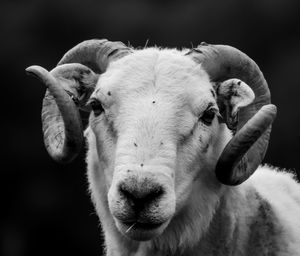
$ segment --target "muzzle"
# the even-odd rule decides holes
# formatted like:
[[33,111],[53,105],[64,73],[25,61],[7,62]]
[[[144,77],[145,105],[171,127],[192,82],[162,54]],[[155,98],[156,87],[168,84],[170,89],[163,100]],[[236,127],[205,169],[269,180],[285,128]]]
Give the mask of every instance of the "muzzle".
[[151,239],[160,234],[161,234],[168,224],[174,213],[176,204],[174,186],[174,181],[171,177],[160,171],[144,170],[148,168],[144,166],[143,170],[137,170],[126,169],[116,173],[109,191],[108,196],[109,208],[119,230],[126,236],[132,239],[141,241]]

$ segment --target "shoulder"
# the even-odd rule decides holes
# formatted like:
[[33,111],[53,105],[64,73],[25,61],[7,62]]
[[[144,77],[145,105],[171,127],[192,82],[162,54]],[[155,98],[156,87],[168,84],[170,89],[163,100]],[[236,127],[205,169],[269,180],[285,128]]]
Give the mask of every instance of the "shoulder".
[[[287,251],[300,251],[300,224],[298,219],[300,215],[300,185],[296,180],[294,174],[286,170],[282,170],[268,165],[263,166],[260,166],[253,176],[247,181],[248,185],[254,188],[258,194],[271,208],[277,223],[279,227],[281,227],[285,242],[287,245]],[[292,255],[298,255],[297,253]]]

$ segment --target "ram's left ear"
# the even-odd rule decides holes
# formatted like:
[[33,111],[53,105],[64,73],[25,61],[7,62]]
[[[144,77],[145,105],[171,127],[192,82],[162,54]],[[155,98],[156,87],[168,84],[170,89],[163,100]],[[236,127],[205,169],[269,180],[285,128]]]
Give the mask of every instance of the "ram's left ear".
[[222,116],[224,121],[230,129],[235,130],[237,126],[238,118],[238,113],[239,109],[248,105],[251,104],[255,97],[255,95],[251,88],[247,84],[242,81],[238,79],[228,79],[223,82],[219,83],[215,83],[215,90],[217,94],[217,98],[218,104],[220,111],[221,116]]

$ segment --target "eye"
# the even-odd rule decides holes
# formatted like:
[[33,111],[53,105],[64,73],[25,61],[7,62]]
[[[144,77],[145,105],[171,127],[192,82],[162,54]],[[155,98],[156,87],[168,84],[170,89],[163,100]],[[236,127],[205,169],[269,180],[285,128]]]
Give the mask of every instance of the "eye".
[[204,124],[208,126],[211,125],[216,113],[215,114],[215,110],[211,108],[210,108],[206,110],[205,110],[201,117],[200,118],[200,119]]
[[88,105],[90,105],[93,111],[95,116],[99,116],[104,110],[102,105],[100,101],[94,98],[91,98],[88,103]]

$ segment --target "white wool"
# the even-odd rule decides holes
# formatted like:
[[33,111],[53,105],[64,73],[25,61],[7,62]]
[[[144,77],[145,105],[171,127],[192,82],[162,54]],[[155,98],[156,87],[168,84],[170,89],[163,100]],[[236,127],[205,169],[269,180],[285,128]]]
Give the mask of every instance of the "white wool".
[[[196,63],[179,51],[166,49],[149,48],[137,51],[111,64],[106,73],[102,75],[92,96],[101,100],[106,112],[106,117],[95,118],[91,115],[89,126],[85,133],[88,142],[87,163],[91,196],[100,219],[104,235],[107,255],[145,255],[240,255],[300,255],[300,187],[290,174],[267,166],[262,166],[244,183],[236,187],[229,187],[219,184],[214,175],[214,166],[224,147],[231,137],[231,133],[224,124],[219,124],[215,118],[210,128],[197,123],[198,117],[206,108],[208,103],[216,101],[211,92],[213,88],[205,71]],[[162,175],[159,170],[155,170],[158,175],[174,176],[174,187],[176,198],[176,211],[163,233],[150,241],[140,242],[127,239],[117,228],[108,203],[116,192],[113,186],[123,174],[124,169],[137,168],[142,163],[147,169],[156,168],[164,171]],[[252,248],[247,248],[249,241],[254,242]],[[263,244],[259,238],[270,239]],[[150,105],[155,103],[159,111]],[[166,205],[172,204],[166,199]],[[192,129],[194,134],[190,135]]]

